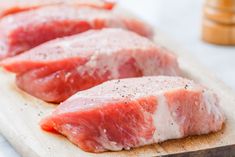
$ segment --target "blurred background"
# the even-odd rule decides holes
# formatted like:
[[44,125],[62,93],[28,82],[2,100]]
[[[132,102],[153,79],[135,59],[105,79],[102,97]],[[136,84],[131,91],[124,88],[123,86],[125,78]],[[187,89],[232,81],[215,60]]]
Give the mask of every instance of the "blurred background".
[[[210,70],[216,74],[216,76],[222,80],[235,91],[235,46],[218,46],[206,43],[201,40],[201,31],[203,7],[204,1],[202,0],[137,0],[119,0],[121,5],[149,23],[157,29],[164,33],[171,38],[176,41],[179,45],[185,49],[190,53],[196,57],[194,58],[200,62]],[[20,157],[9,145],[0,134],[0,157]]]
[[210,70],[215,73],[217,77],[221,79],[235,91],[235,46],[220,46],[207,43],[201,40],[201,34],[203,11],[203,7],[206,0],[137,0],[119,0],[121,5],[134,13],[152,25],[157,29],[161,31],[174,40],[182,47],[194,55],[197,60],[203,64]]

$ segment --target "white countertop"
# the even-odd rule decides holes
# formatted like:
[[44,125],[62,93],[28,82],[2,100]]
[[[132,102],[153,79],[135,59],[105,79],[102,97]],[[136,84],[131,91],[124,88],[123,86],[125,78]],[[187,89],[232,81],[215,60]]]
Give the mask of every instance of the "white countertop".
[[[203,64],[212,71],[222,80],[235,91],[235,47],[229,47],[217,46],[204,43],[200,39],[201,16],[202,10],[203,0],[142,0],[120,0],[121,4],[144,19],[175,40],[177,40],[178,43],[195,56],[195,59],[199,60]],[[19,157],[19,156],[6,141],[0,134],[0,157]]]

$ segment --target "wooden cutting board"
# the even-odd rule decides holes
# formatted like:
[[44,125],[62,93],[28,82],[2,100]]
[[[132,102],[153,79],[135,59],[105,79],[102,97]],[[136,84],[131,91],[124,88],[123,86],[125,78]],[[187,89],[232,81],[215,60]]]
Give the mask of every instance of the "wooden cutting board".
[[14,83],[14,76],[0,69],[0,107],[1,105],[0,114],[0,131],[23,157],[90,157],[103,157],[107,156],[108,157],[151,156],[162,156],[166,155],[169,156],[173,155],[180,156],[224,156],[228,157],[231,156],[235,156],[235,94],[214,76],[198,63],[186,52],[176,46],[172,42],[159,32],[156,32],[157,36],[156,42],[160,43],[174,52],[178,55],[180,65],[184,72],[184,76],[203,84],[215,90],[221,101],[223,111],[224,110],[227,120],[223,130],[217,133],[207,135],[190,137],[178,140],[171,140],[160,144],[156,144],[134,149],[129,151],[111,152],[96,154],[88,153],[83,151],[71,143],[65,138],[63,136],[51,134],[43,131],[40,129],[38,124],[41,118],[44,117],[52,111],[55,107],[54,105],[43,102],[23,92],[16,87]]

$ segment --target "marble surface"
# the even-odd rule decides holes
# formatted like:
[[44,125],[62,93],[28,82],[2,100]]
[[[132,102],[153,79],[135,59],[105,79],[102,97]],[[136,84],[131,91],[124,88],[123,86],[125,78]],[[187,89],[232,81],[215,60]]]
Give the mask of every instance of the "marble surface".
[[[142,0],[120,0],[120,3],[126,8],[130,10],[148,22],[174,39],[190,53],[195,56],[195,59],[199,60],[203,64],[212,71],[222,80],[235,91],[235,47],[229,47],[217,46],[208,44],[201,41],[200,36],[200,32],[202,12],[203,0]],[[20,157],[14,150],[0,134],[0,157]]]

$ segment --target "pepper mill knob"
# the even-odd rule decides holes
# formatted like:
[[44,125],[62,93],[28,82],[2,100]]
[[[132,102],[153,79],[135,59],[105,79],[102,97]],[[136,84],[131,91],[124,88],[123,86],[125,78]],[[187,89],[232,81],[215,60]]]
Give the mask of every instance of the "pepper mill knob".
[[207,0],[204,7],[204,15],[202,33],[202,37],[204,41],[215,44],[226,45],[235,45],[235,0]]

